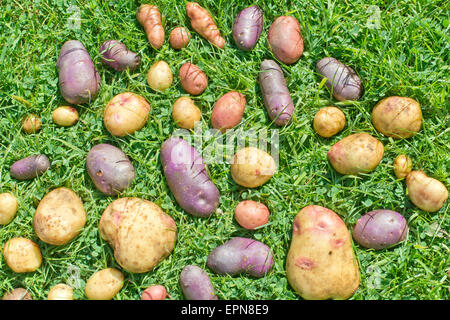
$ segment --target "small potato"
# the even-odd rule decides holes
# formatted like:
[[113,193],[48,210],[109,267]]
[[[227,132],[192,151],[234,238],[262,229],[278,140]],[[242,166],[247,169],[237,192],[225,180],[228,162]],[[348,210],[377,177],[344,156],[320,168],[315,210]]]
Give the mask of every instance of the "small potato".
[[54,110],[52,114],[53,121],[58,125],[66,127],[72,126],[77,123],[78,119],[79,119],[79,115],[76,109],[72,107],[68,106],[61,106]]
[[395,174],[398,179],[402,179],[404,178],[411,172],[412,168],[412,159],[405,155],[400,155],[395,158],[394,163],[394,172]]
[[15,216],[18,208],[18,203],[17,199],[13,194],[9,193],[3,193],[1,194],[0,195],[0,225],[5,225],[11,222]]
[[16,161],[11,167],[10,172],[11,176],[16,179],[21,180],[29,180],[41,175],[47,170],[48,170],[50,166],[50,162],[48,158],[42,154],[31,156]]
[[304,48],[303,38],[302,38],[300,25],[297,19],[291,16],[281,16],[276,18],[270,27],[268,33],[268,40],[270,48],[277,59],[286,64],[293,64],[299,59],[303,52]]
[[73,289],[69,286],[65,284],[58,284],[53,287],[50,290],[48,294],[47,300],[73,300]]
[[180,275],[180,279],[179,280],[182,291],[186,300],[219,300],[215,293],[210,279],[207,273],[201,268],[197,266],[193,265],[186,265],[183,269]]
[[152,65],[147,74],[147,82],[150,87],[154,90],[164,91],[172,85],[173,79],[173,74],[168,64],[164,61],[159,61]]
[[188,97],[181,97],[177,99],[173,106],[172,115],[173,119],[179,127],[186,129],[194,129],[195,123],[201,120],[201,111],[195,104],[193,100]]
[[276,170],[276,164],[273,158],[266,152],[255,147],[248,147],[240,150],[235,154],[231,166],[231,173],[232,177],[237,184],[249,188],[255,188],[264,184],[273,176]]
[[251,200],[246,200],[240,202],[235,209],[235,217],[237,221],[243,228],[251,230],[264,225],[268,222],[270,213],[268,209],[264,204]]
[[16,288],[6,293],[2,298],[2,300],[33,300],[32,296],[31,295],[26,289],[22,288]]
[[422,171],[411,171],[406,177],[406,183],[408,190],[408,195],[410,199],[416,206],[425,211],[430,212],[435,212],[441,209],[448,198],[448,191],[444,184],[437,180],[428,176]]
[[393,96],[381,100],[376,105],[372,111],[372,123],[377,130],[383,134],[398,139],[411,137],[420,130],[422,122],[422,114],[420,105],[416,100],[406,97]]
[[244,112],[246,104],[246,99],[244,95],[235,91],[230,91],[221,97],[216,103],[213,109],[211,116],[211,123],[214,128],[219,130],[223,133],[228,129],[233,128],[241,122]]
[[191,36],[190,32],[185,28],[183,27],[175,27],[170,34],[169,41],[171,47],[177,50],[184,48],[188,45],[190,40]]
[[341,131],[345,126],[346,121],[344,113],[336,107],[332,106],[330,107],[321,108],[316,114],[313,121],[313,126],[316,133],[325,138],[331,137]]
[[85,293],[89,300],[109,300],[113,299],[116,294],[121,290],[124,284],[124,277],[122,273],[118,270],[113,268],[108,268],[99,271],[95,273],[90,277],[86,283],[85,289]]
[[30,114],[23,120],[22,127],[24,131],[25,132],[29,134],[36,133],[40,130],[42,123],[38,116],[34,115],[35,114]]
[[150,110],[151,109],[150,105],[146,100],[146,99],[139,95],[131,92],[125,92],[117,95],[110,100],[106,106],[104,112],[104,123],[107,130],[114,136],[125,136],[143,128],[148,119]]
[[206,89],[207,85],[207,77],[205,73],[197,66],[191,63],[187,62],[181,66],[180,71],[179,69],[180,82],[184,90],[189,93],[193,95],[200,95]]
[[36,270],[41,266],[42,262],[42,257],[40,249],[38,245],[32,241],[28,239],[21,237],[16,237],[18,238],[13,238],[6,242],[3,249],[3,254],[8,265],[13,271],[17,273],[21,273],[32,272]]
[[160,285],[154,285],[150,286],[142,292],[141,299],[142,300],[165,300],[167,296],[167,292],[164,286]]

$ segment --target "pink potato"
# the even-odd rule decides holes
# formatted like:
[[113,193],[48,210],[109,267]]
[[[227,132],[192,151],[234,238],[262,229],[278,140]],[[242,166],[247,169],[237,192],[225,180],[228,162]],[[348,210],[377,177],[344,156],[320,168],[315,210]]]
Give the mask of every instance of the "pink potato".
[[264,204],[251,200],[240,201],[235,210],[235,217],[237,221],[243,228],[251,230],[264,225],[268,222],[270,213],[268,209]]
[[271,25],[268,32],[268,39],[270,48],[277,59],[286,64],[293,64],[299,59],[303,52],[304,48],[303,39],[301,33],[300,25],[297,19],[291,16],[279,16]]
[[199,67],[194,64],[187,62],[181,66],[179,72],[180,82],[184,90],[190,94],[195,95],[200,95],[206,89],[207,85],[207,76]]
[[213,128],[220,130],[223,134],[227,129],[233,128],[241,122],[244,112],[246,104],[246,99],[244,95],[238,92],[234,91],[230,91],[221,97],[216,103],[213,109],[211,116],[211,121]]
[[179,50],[186,47],[189,43],[191,36],[191,35],[187,29],[183,27],[176,27],[171,31],[169,39],[169,42],[172,48]]
[[141,299],[142,300],[165,300],[166,296],[167,296],[167,292],[164,286],[160,285],[153,285],[151,286],[150,286],[142,292]]

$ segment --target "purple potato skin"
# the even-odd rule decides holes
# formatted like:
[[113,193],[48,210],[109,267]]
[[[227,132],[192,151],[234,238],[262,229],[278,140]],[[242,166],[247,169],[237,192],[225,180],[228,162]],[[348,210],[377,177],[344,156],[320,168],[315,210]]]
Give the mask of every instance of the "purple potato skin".
[[216,186],[209,177],[206,170],[206,165],[198,152],[187,142],[183,139],[178,137],[171,137],[164,142],[161,147],[161,160],[165,176],[169,187],[179,205],[191,215],[199,217],[208,217],[218,208],[220,193]]
[[215,273],[222,274],[236,275],[244,272],[255,277],[263,277],[272,267],[274,263],[270,248],[266,245],[258,241],[249,238],[235,237],[222,245],[214,249],[209,255],[207,260],[207,264]]
[[294,112],[294,105],[288,89],[286,83],[282,70],[276,62],[272,60],[264,60],[261,64],[261,70],[259,76],[259,81],[265,107],[268,112],[269,116],[274,122],[276,125],[281,126],[286,125],[290,120]]
[[262,10],[256,5],[246,8],[239,12],[234,22],[233,29],[233,37],[236,44],[239,49],[246,51],[252,50],[255,46],[261,34],[263,27],[264,22],[264,18]]
[[184,267],[180,275],[180,284],[184,295],[187,300],[218,300],[218,298],[215,294],[213,286],[207,273],[201,268],[197,266],[193,265],[189,265]]
[[320,60],[316,65],[317,71],[320,75],[328,79],[326,85],[336,99],[340,101],[351,100],[358,100],[362,94],[363,88],[361,80],[352,68],[347,66],[336,59],[331,57],[327,57]]
[[82,104],[93,100],[97,94],[100,87],[100,77],[88,52],[81,42],[77,40],[70,40],[65,42],[61,49],[57,64],[59,71],[59,85],[61,93],[65,100],[72,104]]
[[353,229],[353,237],[360,245],[366,248],[372,248],[378,250],[387,248],[404,240],[406,237],[409,230],[406,219],[401,214],[391,210],[380,209],[369,212],[364,215],[358,220]]
[[117,147],[107,144],[98,144],[89,151],[86,161],[86,165],[88,173],[98,190],[107,195],[116,195],[118,194],[130,186],[135,177],[135,170],[131,162],[124,152]]
[[118,71],[125,71],[128,67],[130,71],[135,70],[139,65],[141,61],[141,57],[137,54],[127,49],[127,47],[121,42],[117,40],[108,40],[103,43],[100,48],[99,51],[105,64],[109,66]]
[[38,154],[40,155],[35,155],[27,157],[17,161],[11,166],[10,171],[12,177],[19,180],[29,180],[41,175],[47,170],[48,170],[50,166],[50,162],[48,158],[42,154]]

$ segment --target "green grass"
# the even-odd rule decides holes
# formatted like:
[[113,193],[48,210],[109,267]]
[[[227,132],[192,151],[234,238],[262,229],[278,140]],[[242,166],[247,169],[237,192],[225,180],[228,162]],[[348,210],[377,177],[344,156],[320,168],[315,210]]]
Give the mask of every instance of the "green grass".
[[[241,9],[253,3],[249,1],[199,1],[210,10],[228,43],[225,51],[214,48],[195,32],[187,49],[180,51],[171,50],[167,40],[159,52],[150,48],[143,30],[134,17],[139,1],[74,1],[4,0],[0,5],[0,192],[13,192],[21,203],[14,222],[0,228],[0,245],[15,236],[28,237],[38,243],[44,256],[44,263],[35,273],[15,274],[0,258],[0,295],[11,288],[20,286],[29,288],[35,299],[45,299],[51,286],[71,278],[70,265],[79,268],[82,281],[101,268],[117,266],[110,246],[98,236],[98,223],[102,212],[113,199],[98,192],[85,170],[85,158],[92,145],[104,142],[116,144],[130,156],[136,169],[136,180],[122,195],[141,197],[155,202],[174,218],[178,227],[178,240],[173,254],[151,272],[140,274],[125,273],[126,283],[115,299],[139,299],[142,290],[152,284],[164,284],[173,299],[184,299],[178,283],[180,271],[186,264],[196,264],[207,269],[220,299],[300,299],[286,281],[285,262],[290,243],[292,222],[296,213],[306,205],[316,204],[328,207],[338,213],[350,228],[362,214],[370,210],[384,208],[396,210],[405,216],[411,229],[407,241],[391,249],[377,251],[364,249],[356,244],[354,248],[360,265],[361,286],[351,299],[450,299],[449,284],[450,254],[448,201],[437,213],[425,213],[409,202],[404,182],[395,178],[392,169],[393,158],[404,152],[413,159],[414,165],[449,186],[450,147],[449,116],[449,1],[274,1],[255,1],[264,9],[265,20],[264,30],[257,46],[250,52],[239,51],[234,45],[231,30],[234,18]],[[300,21],[305,44],[305,53],[295,65],[283,67],[296,109],[292,123],[280,130],[280,168],[274,177],[262,187],[250,190],[237,186],[231,178],[228,164],[211,164],[210,175],[221,191],[220,213],[203,220],[190,216],[178,206],[167,186],[159,159],[159,146],[176,128],[171,117],[171,106],[179,96],[185,95],[177,79],[178,69],[185,61],[192,61],[201,67],[209,77],[208,89],[195,100],[203,112],[203,125],[207,128],[214,102],[228,90],[238,90],[246,95],[247,105],[241,128],[273,128],[264,107],[257,81],[260,61],[273,57],[267,48],[267,30],[276,16],[291,14]],[[78,106],[80,121],[71,128],[56,127],[51,118],[52,110],[65,103],[59,92],[56,62],[62,44],[69,39],[81,40],[91,55],[101,76],[102,87],[95,101],[88,105]],[[39,240],[33,230],[32,221],[36,206],[46,193],[61,185],[73,189],[83,200],[88,216],[87,224],[79,236],[65,246],[50,246]],[[267,244],[273,249],[276,264],[266,277],[258,279],[214,275],[205,265],[210,250],[234,236],[251,237]],[[385,157],[373,173],[358,177],[337,175],[327,160],[327,151],[337,140],[356,132],[367,132],[381,140],[385,146]],[[421,102],[424,119],[422,130],[411,139],[393,140],[378,133],[371,124],[371,110],[377,101],[391,95],[409,96]],[[142,130],[124,138],[112,137],[103,126],[102,115],[105,104],[115,95],[124,91],[133,91],[145,97],[152,105],[151,118]],[[365,93],[359,101],[345,104],[335,102],[315,72],[315,63],[329,54],[353,67],[363,79]],[[106,39],[119,39],[143,57],[138,71],[118,73],[102,64],[97,50]],[[252,233],[240,228],[233,216],[235,206],[243,199],[259,200],[267,204],[271,212],[269,225]],[[330,139],[321,138],[312,130],[312,118],[319,108],[328,105],[341,106],[348,120],[345,129]],[[20,182],[10,177],[9,169],[14,161],[36,153],[45,153],[51,160],[53,167],[42,176],[29,182]],[[164,93],[153,92],[146,84],[146,73],[152,64],[159,59],[167,60],[175,76],[174,85]],[[155,1],[165,18],[166,35],[177,25],[190,26],[183,4],[176,0]],[[21,120],[28,113],[38,114],[43,122],[42,131],[28,136],[21,131]],[[82,19],[80,30],[67,29],[69,5],[78,5]],[[370,29],[365,24],[372,14],[368,9],[370,2],[381,9],[380,29]],[[76,299],[85,299],[83,283],[75,292]],[[15,100],[12,95],[25,99],[28,104]]]

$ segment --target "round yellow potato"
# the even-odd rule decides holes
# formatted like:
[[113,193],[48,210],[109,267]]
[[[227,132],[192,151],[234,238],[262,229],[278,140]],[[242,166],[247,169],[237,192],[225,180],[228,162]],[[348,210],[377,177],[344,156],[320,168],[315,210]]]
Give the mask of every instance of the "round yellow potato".
[[396,176],[399,180],[404,178],[411,172],[412,168],[412,161],[408,156],[404,155],[400,155],[395,158],[394,163],[394,172]]
[[36,270],[41,266],[42,262],[42,255],[39,246],[31,240],[21,237],[16,237],[18,238],[13,238],[6,242],[3,249],[3,254],[8,265],[13,271],[17,273],[21,273],[32,272]]
[[53,287],[50,290],[48,294],[47,300],[73,300],[73,289],[69,286],[65,284],[58,284]]
[[404,138],[409,138],[420,130],[422,122],[422,114],[420,105],[416,100],[406,97],[391,96],[378,102],[372,111],[372,123],[377,130],[383,134],[397,139]]
[[170,87],[173,81],[173,74],[168,64],[164,61],[157,61],[149,70],[147,76],[147,82],[150,87],[154,90],[158,90],[163,91]]
[[117,95],[110,100],[106,106],[104,112],[104,123],[107,130],[114,136],[125,136],[129,134],[132,134],[136,131],[141,129],[146,123],[148,119],[150,110],[151,109],[150,105],[146,100],[146,99],[139,95],[131,92],[125,92]]
[[406,177],[406,183],[408,190],[408,195],[413,204],[425,211],[430,212],[435,212],[441,209],[448,198],[448,191],[444,184],[437,180],[428,176],[422,171],[411,171]]
[[313,126],[316,133],[323,137],[327,138],[333,136],[339,132],[345,127],[346,121],[344,113],[336,107],[331,106],[329,107],[325,107],[320,109],[316,114],[313,121]]
[[90,277],[86,283],[85,288],[85,293],[89,300],[109,300],[113,299],[116,294],[122,289],[124,282],[124,277],[122,273],[118,270],[113,268],[108,268],[99,271],[95,273]]
[[234,156],[231,166],[231,173],[232,177],[237,184],[249,188],[254,188],[262,185],[268,181],[274,174],[276,170],[276,164],[273,158],[266,152],[255,147],[247,147],[238,151]]
[[42,123],[38,116],[34,115],[35,114],[30,114],[23,120],[22,127],[24,131],[25,132],[29,134],[38,132],[40,130]]
[[33,223],[34,229],[39,238],[46,243],[54,245],[62,245],[67,243],[80,233],[86,222],[86,213],[81,200],[72,190],[65,188],[57,188],[46,195],[40,202],[36,210]]
[[18,202],[16,198],[13,194],[9,193],[4,193],[0,194],[0,225],[4,225],[7,224],[11,222],[15,216],[18,208]]
[[77,123],[79,116],[78,111],[74,108],[70,106],[62,106],[55,109],[52,114],[52,118],[54,122],[58,125],[66,127],[71,126]]
[[186,129],[193,129],[196,122],[201,121],[201,112],[199,108],[195,105],[193,100],[188,97],[181,97],[177,99],[173,106],[172,117],[179,127]]

